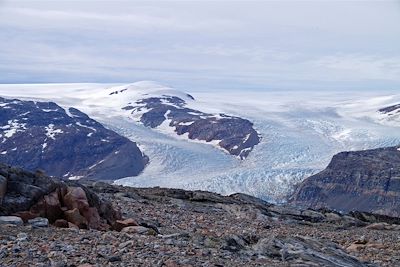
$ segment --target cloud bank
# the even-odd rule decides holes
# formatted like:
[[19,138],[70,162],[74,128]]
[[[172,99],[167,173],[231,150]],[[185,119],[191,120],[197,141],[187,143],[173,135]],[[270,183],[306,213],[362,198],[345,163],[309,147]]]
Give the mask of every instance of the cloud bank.
[[355,88],[359,89],[400,88],[400,5],[398,1],[187,1],[63,1],[7,0],[0,3],[0,83],[67,82],[131,82],[139,80],[155,80],[181,88],[245,89],[249,88],[272,89],[338,89]]

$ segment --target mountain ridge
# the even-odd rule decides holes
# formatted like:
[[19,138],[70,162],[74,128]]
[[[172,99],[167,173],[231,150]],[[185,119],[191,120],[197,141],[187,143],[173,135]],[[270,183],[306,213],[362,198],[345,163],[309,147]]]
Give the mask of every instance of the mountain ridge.
[[73,108],[65,109],[53,102],[28,101],[0,98],[0,134],[1,138],[0,149],[0,158],[2,162],[21,166],[30,170],[42,169],[51,175],[73,179],[77,179],[82,177],[98,179],[122,178],[139,174],[144,168],[147,163],[147,159],[138,148],[135,143],[107,129],[102,125],[77,109]]

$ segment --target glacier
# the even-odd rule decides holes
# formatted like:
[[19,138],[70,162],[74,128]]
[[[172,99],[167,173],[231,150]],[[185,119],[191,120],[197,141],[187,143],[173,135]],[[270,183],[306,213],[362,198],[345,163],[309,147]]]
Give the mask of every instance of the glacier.
[[[333,155],[341,151],[355,150],[400,145],[400,121],[391,119],[377,111],[382,108],[400,103],[400,95],[394,91],[354,91],[310,90],[306,91],[252,90],[233,91],[212,89],[196,90],[178,90],[152,82],[141,82],[128,85],[122,84],[58,84],[0,85],[0,96],[36,100],[51,100],[65,108],[76,107],[109,128],[137,142],[142,151],[150,158],[150,163],[140,175],[135,177],[128,177],[115,181],[116,184],[143,187],[155,186],[180,188],[194,190],[206,190],[224,194],[241,192],[256,196],[275,203],[285,202],[286,198],[292,191],[295,185],[307,177],[325,168]],[[190,108],[211,113],[223,113],[244,118],[250,120],[262,137],[261,143],[257,145],[245,160],[240,160],[205,142],[194,142],[181,137],[175,136],[164,129],[151,129],[142,125],[133,117],[121,108],[138,95],[143,94],[164,94],[167,93],[184,97],[188,93],[196,99],[189,102]],[[130,87],[130,94],[111,99],[109,93]]]

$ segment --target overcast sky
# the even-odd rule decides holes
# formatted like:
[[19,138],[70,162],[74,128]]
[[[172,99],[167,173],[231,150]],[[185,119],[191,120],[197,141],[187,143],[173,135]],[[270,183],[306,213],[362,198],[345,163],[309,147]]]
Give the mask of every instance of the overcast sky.
[[326,89],[332,88],[389,89],[400,88],[400,1],[222,1],[98,1],[90,0],[68,1],[0,0],[0,83],[67,82],[134,82],[140,80],[155,80],[175,87],[243,89],[252,88],[305,89],[309,88]]

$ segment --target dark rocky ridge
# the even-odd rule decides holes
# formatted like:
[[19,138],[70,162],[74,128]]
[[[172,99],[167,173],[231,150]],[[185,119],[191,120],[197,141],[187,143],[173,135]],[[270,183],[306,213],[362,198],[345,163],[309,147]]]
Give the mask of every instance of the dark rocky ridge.
[[400,104],[396,104],[396,105],[389,106],[381,109],[379,109],[379,112],[386,114],[391,113],[395,111],[395,112],[400,113]]
[[[261,137],[253,127],[253,123],[245,119],[224,114],[211,114],[192,109],[186,107],[186,102],[181,98],[174,96],[164,95],[160,97],[149,97],[141,99],[122,108],[126,110],[132,110],[132,114],[137,113],[142,113],[140,120],[145,126],[153,128],[160,126],[165,120],[170,120],[169,126],[173,127],[177,135],[182,135],[187,133],[189,139],[194,139],[208,142],[218,140],[218,145],[232,155],[238,156],[241,159],[246,158],[254,147],[261,141]],[[192,96],[188,95],[189,99],[194,99]]]
[[299,186],[290,200],[291,203],[305,207],[320,208],[326,207],[346,212],[355,210],[372,212],[385,215],[396,216],[400,216],[400,180],[400,152],[398,147],[389,147],[370,150],[349,152],[343,152],[335,155],[326,169],[319,173],[304,180]]
[[77,109],[71,108],[67,111],[53,102],[41,102],[14,100],[0,98],[0,161],[34,171],[40,168],[50,175],[61,177],[83,177],[93,179],[105,179],[110,180],[139,174],[147,163],[148,159],[144,156],[135,143],[106,128]]

